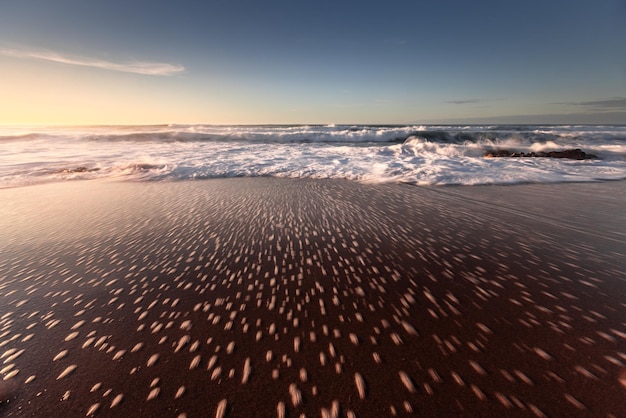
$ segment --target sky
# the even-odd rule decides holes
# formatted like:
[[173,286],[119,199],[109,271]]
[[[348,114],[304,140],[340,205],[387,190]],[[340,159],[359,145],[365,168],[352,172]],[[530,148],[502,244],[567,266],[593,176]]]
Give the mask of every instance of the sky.
[[228,124],[355,123],[387,124],[408,123],[626,123],[626,0],[528,0],[516,2],[497,0],[415,0],[409,1],[279,0],[177,0],[1,0],[0,5],[0,124],[151,124],[184,123]]

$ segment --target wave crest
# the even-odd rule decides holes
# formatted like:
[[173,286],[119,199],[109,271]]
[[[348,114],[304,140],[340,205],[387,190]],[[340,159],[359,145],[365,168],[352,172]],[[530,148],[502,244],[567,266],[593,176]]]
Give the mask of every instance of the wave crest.
[[[469,184],[574,181],[626,178],[626,127],[559,127],[406,125],[402,126],[349,125],[231,126],[195,125],[161,125],[157,126],[82,127],[0,130],[0,144],[4,144],[0,159],[0,187],[72,179],[112,178],[138,181],[155,180],[189,180],[203,178],[253,176],[336,178],[370,181],[406,182],[420,184]],[[599,161],[548,161],[544,159],[520,159],[483,159],[486,150],[506,149],[512,152],[545,152],[577,148],[599,156]]]

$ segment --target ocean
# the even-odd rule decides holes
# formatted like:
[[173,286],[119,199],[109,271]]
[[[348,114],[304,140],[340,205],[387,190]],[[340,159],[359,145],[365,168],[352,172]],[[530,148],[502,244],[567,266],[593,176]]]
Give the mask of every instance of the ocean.
[[[88,179],[108,179],[138,181],[183,181],[214,178],[271,176],[293,178],[346,179],[365,182],[391,182],[424,185],[461,185],[579,182],[626,179],[626,126],[474,125],[286,125],[282,126],[157,125],[153,126],[110,126],[0,127],[0,187],[17,187],[40,183]],[[527,153],[578,148],[598,159],[577,160],[550,158],[485,158],[486,151],[496,149]]]

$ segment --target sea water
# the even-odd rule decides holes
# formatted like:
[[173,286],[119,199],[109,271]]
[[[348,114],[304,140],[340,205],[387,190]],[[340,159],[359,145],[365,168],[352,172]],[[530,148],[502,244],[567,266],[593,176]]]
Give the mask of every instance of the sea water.
[[[267,176],[297,178],[344,179],[369,182],[400,182],[424,185],[459,185],[573,182],[626,179],[626,126],[510,126],[401,125],[387,126],[355,125],[226,126],[222,125],[158,125],[160,126],[0,127],[0,187],[15,187],[46,182],[101,178],[137,181],[181,181],[210,178]],[[578,160],[547,158],[484,158],[487,150],[504,149],[514,152],[551,151],[575,148],[596,155],[598,159]]]

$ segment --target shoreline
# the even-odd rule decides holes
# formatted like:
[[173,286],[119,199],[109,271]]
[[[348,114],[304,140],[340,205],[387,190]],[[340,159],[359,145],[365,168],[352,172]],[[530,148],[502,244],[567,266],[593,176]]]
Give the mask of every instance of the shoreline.
[[401,184],[365,184],[341,180],[239,178],[170,183],[71,182],[0,190],[5,205],[0,222],[0,249],[5,255],[0,263],[0,353],[5,381],[0,379],[0,414],[7,416],[41,416],[60,411],[69,416],[122,414],[183,416],[216,416],[225,399],[225,416],[316,415],[335,408],[341,416],[439,415],[470,416],[625,416],[623,376],[626,369],[623,295],[626,289],[624,267],[626,182],[574,183],[495,186],[408,187]]

